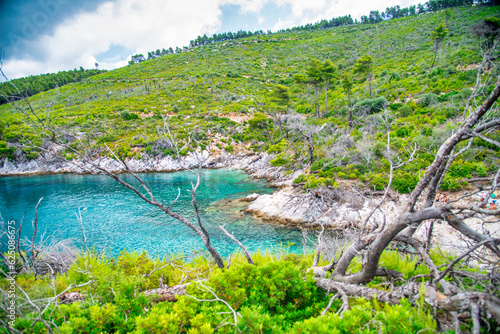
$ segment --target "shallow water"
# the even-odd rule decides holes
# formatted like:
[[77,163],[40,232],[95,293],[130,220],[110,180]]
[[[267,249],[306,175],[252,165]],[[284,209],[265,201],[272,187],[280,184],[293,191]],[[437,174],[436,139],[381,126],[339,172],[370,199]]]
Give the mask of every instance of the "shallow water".
[[[163,256],[182,253],[188,255],[204,250],[203,244],[193,230],[142,200],[133,193],[110,178],[102,175],[77,175],[62,174],[44,176],[6,177],[0,178],[0,213],[5,224],[9,221],[15,221],[17,226],[25,214],[21,236],[31,238],[33,231],[34,209],[39,199],[43,197],[38,208],[38,241],[42,236],[52,242],[70,238],[75,246],[82,247],[82,232],[76,215],[81,212],[82,223],[87,239],[87,246],[105,250],[108,255],[115,256],[123,250],[147,251],[150,256]],[[225,225],[226,229],[237,237],[250,251],[263,250],[294,243],[289,250],[300,251],[301,231],[263,222],[249,215],[240,212],[242,205],[229,205],[227,200],[233,200],[254,193],[264,194],[274,191],[262,180],[250,179],[244,172],[218,169],[202,171],[202,182],[197,192],[197,199],[203,221],[210,234],[215,248],[225,256],[238,247],[221,232],[215,228],[220,224]],[[180,191],[180,196],[173,206],[173,211],[183,214],[195,223],[195,216],[191,201],[190,186],[197,178],[189,171],[173,173],[149,173],[140,175],[149,185],[156,198],[168,204],[176,198]],[[131,182],[135,180],[129,175],[124,174],[119,176]],[[2,239],[2,250],[5,250],[5,239]]]

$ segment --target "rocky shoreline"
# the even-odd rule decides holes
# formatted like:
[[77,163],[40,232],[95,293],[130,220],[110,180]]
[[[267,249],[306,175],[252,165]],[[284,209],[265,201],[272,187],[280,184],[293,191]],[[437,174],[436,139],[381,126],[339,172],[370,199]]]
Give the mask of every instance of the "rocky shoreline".
[[[202,161],[203,168],[226,168],[244,170],[250,177],[267,179],[271,185],[280,188],[272,194],[253,194],[238,200],[250,203],[243,211],[256,216],[264,220],[279,224],[292,225],[302,228],[318,228],[322,226],[340,230],[360,230],[371,227],[371,221],[365,224],[366,218],[382,198],[376,194],[365,194],[353,184],[342,183],[339,189],[304,190],[301,186],[293,185],[294,178],[302,173],[302,169],[290,174],[281,167],[272,167],[269,162],[274,156],[265,153],[240,155],[235,156],[228,153],[212,156],[206,150],[177,159],[170,157],[146,159],[127,159],[126,163],[133,172],[173,172],[195,167]],[[38,159],[18,164],[6,161],[0,161],[0,176],[70,173],[81,174],[89,173],[90,169],[77,161],[44,160]],[[433,242],[443,250],[457,252],[467,245],[458,233],[443,223],[433,225]],[[400,213],[407,196],[392,192],[380,207],[384,211],[385,219],[378,210],[374,215],[374,219],[384,219],[389,222],[394,220]],[[115,173],[127,172],[122,164],[110,158],[103,158],[93,162]],[[419,228],[416,237],[422,241],[426,240],[429,222]],[[468,223],[471,227],[480,228],[481,221],[472,218]],[[500,229],[496,228],[492,234],[500,234]]]
[[[304,192],[301,187],[294,186],[292,182],[303,171],[299,170],[291,174],[286,174],[284,168],[270,166],[270,161],[274,156],[266,153],[256,154],[234,155],[225,152],[217,155],[211,155],[206,151],[201,151],[177,159],[167,156],[162,158],[130,159],[125,160],[128,166],[133,172],[173,172],[197,167],[201,160],[203,168],[226,168],[244,170],[250,177],[267,179],[271,186],[280,187],[271,195],[254,195],[246,199],[250,203],[244,211],[257,216],[265,220],[290,225],[299,225],[305,227],[314,227],[323,224],[327,226],[335,227],[355,224],[360,218],[359,207],[352,206],[348,203],[341,204],[323,200],[319,202],[308,192]],[[89,164],[85,165],[80,161],[63,161],[55,155],[51,158],[44,158],[18,163],[7,161],[0,161],[0,176],[13,176],[68,173],[85,174],[95,170]],[[109,171],[116,173],[126,172],[125,167],[119,162],[108,157],[97,159],[91,162]],[[368,207],[363,210],[368,212]]]
[[[323,199],[319,203],[311,192],[304,192],[301,187],[294,186],[292,182],[303,170],[290,174],[285,173],[284,168],[270,166],[270,161],[274,156],[266,153],[256,154],[234,155],[225,152],[217,155],[211,155],[206,151],[200,151],[177,159],[167,156],[162,158],[130,159],[125,160],[128,166],[133,172],[173,172],[197,167],[201,160],[203,168],[226,168],[244,170],[250,177],[267,179],[270,185],[281,188],[272,194],[259,195],[255,194],[246,199],[250,203],[244,211],[257,216],[265,220],[281,224],[294,225],[305,227],[316,227],[322,224],[332,227],[355,225],[365,211],[369,211],[368,207],[364,208],[346,203],[342,204]],[[64,161],[55,156],[51,158],[39,158],[34,160],[17,163],[4,160],[0,162],[0,176],[13,176],[70,173],[85,174],[96,170],[89,165],[85,165],[80,161]],[[108,157],[95,159],[92,163],[114,173],[126,172],[125,167],[119,162]]]

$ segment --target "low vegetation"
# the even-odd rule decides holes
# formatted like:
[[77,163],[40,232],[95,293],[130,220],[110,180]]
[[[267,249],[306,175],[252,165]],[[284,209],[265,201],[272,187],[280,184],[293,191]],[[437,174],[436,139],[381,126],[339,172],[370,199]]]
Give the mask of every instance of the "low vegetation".
[[[213,262],[201,256],[188,259],[173,256],[163,259],[151,259],[144,253],[123,252],[116,258],[108,258],[93,251],[80,254],[67,272],[56,276],[36,277],[32,272],[16,276],[17,286],[24,291],[31,301],[19,304],[18,312],[23,315],[16,320],[15,328],[25,333],[45,333],[48,329],[63,333],[97,333],[108,332],[159,333],[211,333],[216,331],[222,333],[304,333],[332,331],[336,333],[417,333],[435,333],[437,326],[435,317],[447,322],[445,314],[434,314],[431,308],[423,302],[423,295],[416,296],[414,301],[403,300],[397,305],[360,298],[350,298],[347,305],[340,297],[329,302],[335,294],[317,288],[312,273],[306,271],[314,255],[289,254],[284,247],[270,252],[259,252],[253,255],[255,265],[248,265],[243,256],[234,254],[230,268],[222,270],[216,267]],[[404,272],[404,280],[418,279],[416,275],[428,274],[430,270],[412,256],[402,256],[395,252],[385,252],[381,262],[386,268]],[[159,288],[159,283],[171,287],[182,283],[187,287],[184,295],[179,295],[172,301],[158,301],[159,295],[152,294],[148,296],[145,291]],[[371,286],[386,291],[402,282],[381,278],[372,282]],[[67,288],[71,284],[82,287],[71,289],[77,295],[76,300],[67,300]],[[435,252],[430,254],[441,263],[448,263],[450,258]],[[5,291],[9,282],[2,278],[0,283]],[[1,310],[4,320],[5,312]],[[478,269],[465,268],[474,271]]]
[[[335,184],[336,179],[349,178],[377,190],[383,189],[390,167],[384,155],[388,132],[393,155],[406,159],[412,148],[417,147],[417,157],[395,174],[394,190],[410,192],[415,181],[401,179],[410,174],[416,177],[430,163],[438,147],[457,127],[470,106],[469,98],[477,82],[483,40],[492,37],[487,34],[471,36],[472,31],[490,22],[495,25],[498,6],[452,7],[444,11],[405,16],[379,22],[343,25],[321,29],[299,29],[270,34],[260,34],[194,46],[181,53],[168,54],[112,71],[88,77],[82,82],[69,84],[29,98],[40,119],[67,133],[66,138],[80,152],[108,145],[124,158],[146,159],[174,154],[156,130],[166,125],[180,142],[197,141],[193,148],[206,148],[210,142],[219,150],[235,154],[251,151],[278,154],[272,164],[292,170],[310,169],[318,180],[308,175],[310,187]],[[12,103],[0,106],[0,157],[18,162],[38,158],[45,134],[32,131],[29,121],[18,114],[23,110]],[[476,138],[472,144],[473,149],[462,158],[471,163],[470,171],[442,190],[460,190],[467,184],[465,179],[493,172],[498,160],[498,147]],[[444,21],[447,33],[437,49],[433,35]],[[495,73],[482,70],[481,94],[487,94],[492,88],[484,76]],[[492,134],[495,140],[500,139],[498,131]],[[74,153],[68,152],[67,159],[75,158]],[[321,67],[328,63],[329,70]]]
[[[448,10],[401,14],[391,10],[391,20],[382,20],[373,12],[360,23],[286,30],[275,34],[253,34],[223,41],[197,42],[179,53],[163,52],[147,61],[132,62],[129,66],[87,78],[84,82],[71,84],[0,107],[0,153],[5,161],[26,162],[59,147],[64,158],[82,160],[136,193],[142,199],[192,228],[202,239],[212,258],[150,260],[145,254],[125,253],[113,260],[89,251],[80,255],[68,271],[42,273],[29,261],[37,257],[33,249],[27,261],[19,249],[17,261],[22,264],[16,280],[22,299],[14,327],[26,332],[44,332],[56,329],[61,332],[184,332],[189,333],[230,332],[303,333],[332,331],[338,333],[425,333],[446,329],[497,332],[500,321],[500,300],[498,296],[498,262],[500,241],[485,228],[479,232],[467,226],[467,219],[478,218],[487,225],[500,211],[486,208],[487,201],[497,193],[499,177],[500,121],[496,102],[500,95],[497,42],[500,35],[499,6],[447,6]],[[301,171],[294,181],[315,198],[346,183],[355,191],[385,191],[382,198],[351,241],[328,256],[322,244],[324,228],[322,224],[316,254],[299,255],[285,252],[255,253],[245,264],[241,255],[234,255],[230,264],[213,247],[200,219],[192,223],[156,199],[144,182],[137,189],[92,159],[107,155],[122,161],[188,154],[211,146],[231,154],[255,152],[272,154],[271,164],[286,173]],[[465,252],[453,259],[431,248],[433,224],[442,221],[470,243]],[[478,179],[488,179],[487,196],[481,201],[464,205],[458,202],[434,203],[439,191],[458,191]],[[376,216],[390,189],[409,194],[397,217]],[[158,287],[166,289],[165,285],[179,290],[175,302],[158,302]],[[418,226],[430,223],[427,241],[417,241],[413,236]],[[76,293],[78,301],[62,305],[67,288]],[[193,204],[197,211],[195,194],[200,178],[192,190]],[[437,8],[448,2],[428,1]]]

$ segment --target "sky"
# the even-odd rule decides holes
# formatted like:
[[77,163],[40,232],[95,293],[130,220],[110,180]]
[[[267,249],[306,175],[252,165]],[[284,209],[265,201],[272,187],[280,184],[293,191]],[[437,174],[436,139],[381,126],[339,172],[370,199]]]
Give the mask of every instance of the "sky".
[[169,47],[186,46],[198,36],[240,30],[252,31],[261,30],[274,32],[278,30],[350,14],[355,20],[369,14],[370,10],[385,11],[386,7],[398,5],[403,7],[426,2],[414,0],[144,0],[0,0],[0,41],[3,71],[9,79],[82,67],[86,69],[95,68],[96,62],[99,69],[112,69],[125,66],[132,55]]

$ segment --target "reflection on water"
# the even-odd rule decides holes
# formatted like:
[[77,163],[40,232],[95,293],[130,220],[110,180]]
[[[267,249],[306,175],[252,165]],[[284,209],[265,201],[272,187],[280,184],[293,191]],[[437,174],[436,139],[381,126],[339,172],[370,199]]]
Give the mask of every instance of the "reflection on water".
[[[150,256],[162,256],[173,253],[191,254],[205,249],[198,236],[190,228],[168,216],[158,209],[144,202],[130,191],[108,177],[100,175],[50,175],[46,176],[6,177],[0,178],[0,214],[5,222],[13,220],[19,223],[24,214],[23,236],[31,238],[33,231],[31,224],[34,218],[33,211],[38,200],[43,197],[38,210],[38,239],[44,235],[54,241],[71,238],[76,246],[81,247],[82,234],[77,218],[77,212],[81,213],[88,246],[98,248],[105,247],[109,255],[115,256],[124,249],[139,251],[147,251]],[[243,172],[220,169],[203,171],[201,184],[197,193],[197,199],[202,215],[203,222],[211,236],[214,245],[223,255],[227,255],[238,247],[215,227],[223,224],[229,232],[234,234],[250,251],[263,250],[280,244],[295,243],[290,250],[298,252],[301,241],[301,232],[295,229],[266,223],[240,211],[247,203],[235,203],[230,201],[255,192],[260,194],[273,192],[264,181],[251,179]],[[187,171],[172,173],[150,173],[140,175],[150,187],[157,199],[169,204],[176,198],[180,190],[180,197],[173,207],[174,211],[185,215],[194,222],[195,218],[191,203],[190,187],[196,176]],[[130,175],[121,175],[124,179],[137,185]],[[2,242],[2,251],[6,243]]]

